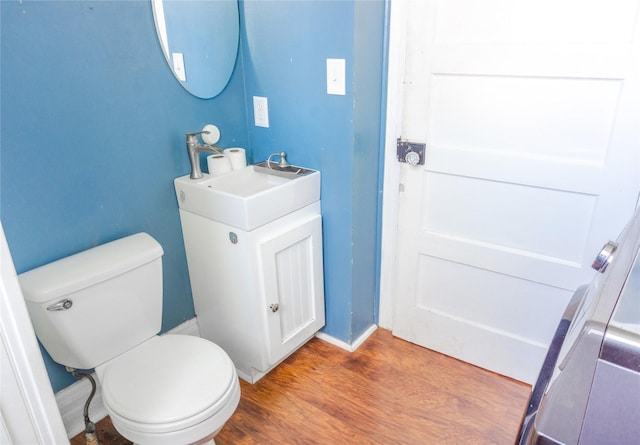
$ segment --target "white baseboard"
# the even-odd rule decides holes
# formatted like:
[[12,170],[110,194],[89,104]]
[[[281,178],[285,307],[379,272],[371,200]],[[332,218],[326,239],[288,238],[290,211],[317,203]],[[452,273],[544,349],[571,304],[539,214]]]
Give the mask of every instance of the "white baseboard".
[[316,337],[322,340],[346,350],[350,352],[353,352],[359,348],[377,329],[377,325],[373,324],[359,337],[355,341],[350,344],[329,335],[325,333],[321,332],[316,333]]
[[167,332],[167,334],[175,334],[190,335],[200,337],[200,332],[198,323],[196,317],[186,321]]
[[[91,384],[87,379],[83,379],[56,393],[56,401],[58,405],[68,437],[71,438],[77,435],[85,429],[83,413],[85,404],[91,390]],[[89,407],[89,416],[92,421],[96,423],[106,417],[107,413],[103,404],[100,385],[98,383],[96,393]],[[169,331],[166,333],[200,336],[200,333],[196,318],[192,318]],[[96,378],[95,373],[93,373],[94,380]]]

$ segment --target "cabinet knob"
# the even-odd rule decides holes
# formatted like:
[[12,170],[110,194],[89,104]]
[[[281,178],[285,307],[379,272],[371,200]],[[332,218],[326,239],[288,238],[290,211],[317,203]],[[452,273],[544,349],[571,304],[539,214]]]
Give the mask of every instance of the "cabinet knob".
[[279,308],[279,304],[275,303],[276,304],[271,304],[269,307],[273,313],[277,312]]

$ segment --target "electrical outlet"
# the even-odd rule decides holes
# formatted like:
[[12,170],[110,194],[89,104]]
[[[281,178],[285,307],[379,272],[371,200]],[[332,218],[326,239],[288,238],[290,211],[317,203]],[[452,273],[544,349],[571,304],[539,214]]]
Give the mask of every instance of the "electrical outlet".
[[266,97],[253,96],[254,118],[255,126],[263,127],[268,128],[269,126],[268,105],[268,101]]

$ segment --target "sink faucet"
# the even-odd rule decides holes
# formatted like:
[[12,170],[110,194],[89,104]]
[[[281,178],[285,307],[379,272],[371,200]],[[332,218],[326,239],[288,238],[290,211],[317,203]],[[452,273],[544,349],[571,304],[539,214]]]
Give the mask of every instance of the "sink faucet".
[[202,171],[201,173],[199,153],[208,152],[219,154],[223,153],[222,149],[214,145],[204,144],[200,144],[198,141],[197,135],[204,134],[209,134],[210,132],[205,130],[200,132],[186,133],[186,140],[187,150],[191,166],[191,170],[190,179],[198,179],[202,177]]

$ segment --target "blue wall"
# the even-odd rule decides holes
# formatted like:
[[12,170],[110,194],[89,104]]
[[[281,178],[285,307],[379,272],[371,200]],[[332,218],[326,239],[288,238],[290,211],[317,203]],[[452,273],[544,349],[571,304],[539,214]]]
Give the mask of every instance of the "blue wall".
[[[325,267],[325,289],[327,322],[324,332],[349,343],[375,322],[377,304],[375,264],[377,260],[376,239],[379,137],[381,113],[384,15],[384,2],[379,1],[246,1],[242,3],[242,44],[248,110],[252,110],[252,96],[268,97],[270,128],[255,127],[250,113],[249,132],[255,161],[264,160],[271,152],[286,151],[290,162],[320,170],[322,174],[322,203]],[[346,60],[346,96],[326,94],[326,58],[342,58]]]
[[[221,146],[243,146],[247,144],[246,115],[240,63],[227,89],[214,100],[200,100],[187,93],[173,77],[166,63],[156,36],[150,2],[141,1],[93,2],[68,1],[26,2],[2,1],[2,62],[1,208],[1,218],[18,273],[85,249],[135,232],[146,231],[158,240],[164,248],[164,297],[163,331],[195,316],[172,178],[189,173],[183,133],[201,129],[205,123],[214,122],[224,130]],[[55,391],[75,380],[45,354],[45,360]]]
[[[0,215],[18,273],[70,254],[141,230],[150,233],[164,246],[164,299],[163,332],[194,316],[194,312],[172,179],[190,171],[184,147],[184,132],[197,130],[207,123],[216,123],[222,130],[221,146],[247,146],[250,162],[265,159],[271,152],[285,150],[293,163],[322,170],[327,333],[349,343],[373,322],[377,304],[375,288],[377,198],[384,7],[383,1],[241,1],[241,49],[230,83],[220,96],[210,100],[197,99],[186,92],[171,75],[156,37],[149,1],[43,1],[1,1],[1,107]],[[325,58],[347,59],[347,95],[326,95]],[[255,94],[269,97],[270,128],[253,127],[252,98]],[[45,354],[45,360],[55,392],[74,381]]]

